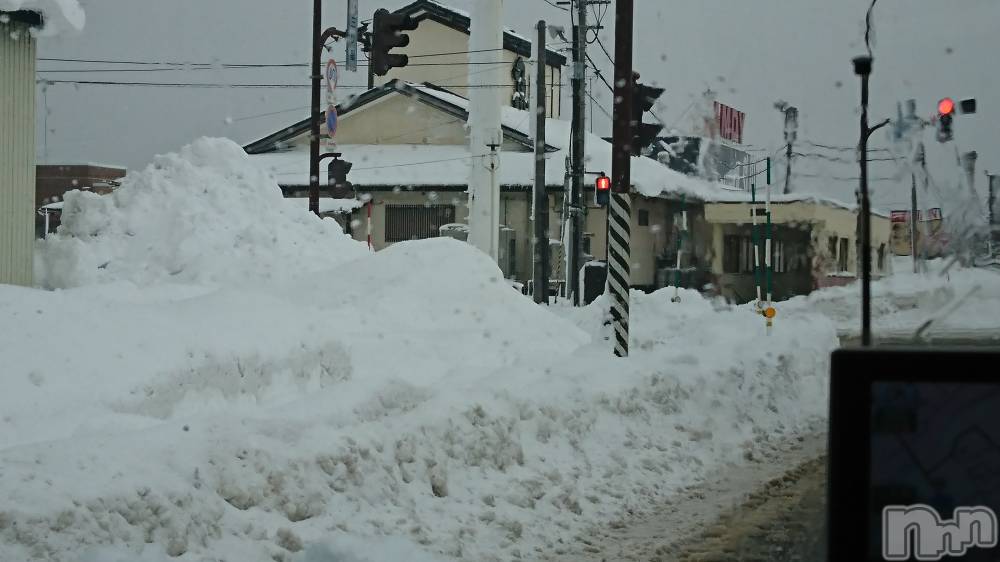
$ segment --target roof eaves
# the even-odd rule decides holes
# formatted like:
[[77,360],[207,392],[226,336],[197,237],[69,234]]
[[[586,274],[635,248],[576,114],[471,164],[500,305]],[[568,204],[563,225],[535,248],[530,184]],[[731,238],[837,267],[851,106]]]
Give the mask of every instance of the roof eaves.
[[9,21],[25,24],[32,27],[40,27],[43,23],[43,18],[42,14],[36,11],[26,10],[4,11],[0,10],[1,13],[9,18]]
[[[245,145],[244,150],[249,154],[257,154],[270,152],[278,148],[282,143],[290,140],[305,132],[310,128],[311,117],[300,120],[290,126]],[[367,104],[391,93],[405,88],[405,83],[392,80],[382,85],[366,91],[350,101],[350,106],[343,103],[337,105],[337,116],[343,116]],[[325,120],[326,111],[321,111],[321,119]]]

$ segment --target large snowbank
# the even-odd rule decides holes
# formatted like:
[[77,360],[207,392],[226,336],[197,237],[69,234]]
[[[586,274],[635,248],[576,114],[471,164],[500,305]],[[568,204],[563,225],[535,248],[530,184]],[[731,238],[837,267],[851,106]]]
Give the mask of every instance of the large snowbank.
[[0,0],[0,11],[13,11],[24,10],[36,12],[42,15],[44,25],[40,31],[40,35],[53,35],[66,31],[80,31],[84,26],[86,20],[84,11],[77,0]]
[[279,277],[325,268],[363,254],[364,247],[348,238],[334,219],[318,220],[298,201],[284,199],[278,186],[269,176],[249,164],[249,158],[238,145],[227,139],[201,139],[175,153],[159,156],[145,169],[125,176],[122,186],[107,197],[84,191],[72,191],[66,194],[59,233],[40,242],[35,277],[43,287],[59,288],[122,280],[144,285],[168,281],[176,283],[242,283],[249,279]]
[[[76,560],[81,551],[101,562],[132,560],[159,562],[164,553],[195,561],[211,555],[246,561],[400,560],[393,552],[409,547],[445,559],[485,561],[537,558],[597,526],[641,512],[728,463],[759,462],[768,445],[810,430],[825,408],[826,355],[836,342],[832,325],[813,316],[786,321],[768,338],[757,315],[736,308],[719,311],[697,294],[685,292],[680,306],[669,302],[670,293],[635,294],[633,356],[615,360],[603,335],[606,309],[602,302],[569,314],[579,328],[511,290],[494,264],[468,245],[448,238],[403,244],[307,277],[218,289],[191,285],[96,285],[56,292],[0,287],[3,374],[0,495],[0,560]],[[372,549],[356,546],[375,539]]]
[[760,317],[745,309],[722,306],[686,290],[677,305],[669,291],[634,296],[632,356],[612,358],[604,300],[582,309],[537,306],[509,286],[496,265],[474,247],[448,238],[398,244],[371,256],[331,226],[286,203],[229,141],[202,140],[130,177],[113,196],[70,195],[63,231],[39,250],[46,282],[71,288],[55,291],[0,286],[0,413],[0,560],[103,562],[225,559],[252,562],[360,562],[537,559],[563,550],[593,529],[639,514],[733,463],[766,463],[773,445],[814,430],[824,413],[828,351],[837,344],[833,323],[805,310],[765,335]]

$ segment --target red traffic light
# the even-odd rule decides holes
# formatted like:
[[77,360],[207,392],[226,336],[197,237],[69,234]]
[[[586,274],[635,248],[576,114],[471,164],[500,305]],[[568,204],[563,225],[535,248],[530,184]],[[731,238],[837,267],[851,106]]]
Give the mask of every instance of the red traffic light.
[[938,103],[938,113],[941,115],[949,115],[953,113],[955,109],[955,103],[953,99],[949,98],[942,98]]
[[595,184],[596,190],[600,192],[605,191],[610,191],[611,185],[611,181],[609,177],[603,174],[602,174],[596,178],[596,182]]

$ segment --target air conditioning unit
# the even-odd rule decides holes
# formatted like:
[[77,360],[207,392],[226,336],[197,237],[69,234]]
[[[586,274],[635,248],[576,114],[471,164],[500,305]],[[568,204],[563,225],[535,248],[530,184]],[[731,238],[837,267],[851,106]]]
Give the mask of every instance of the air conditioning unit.
[[448,223],[450,224],[445,224],[439,227],[439,235],[443,237],[449,237],[463,241],[468,241],[469,228],[467,224],[461,223]]

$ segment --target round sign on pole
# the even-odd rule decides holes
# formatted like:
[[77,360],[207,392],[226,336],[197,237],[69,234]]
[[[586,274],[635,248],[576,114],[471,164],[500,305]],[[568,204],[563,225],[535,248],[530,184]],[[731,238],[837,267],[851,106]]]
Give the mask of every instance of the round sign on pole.
[[339,76],[338,68],[335,60],[330,58],[326,66],[327,96],[328,107],[326,113],[326,121],[328,132],[328,143],[333,146],[337,123],[337,119],[335,91]]

